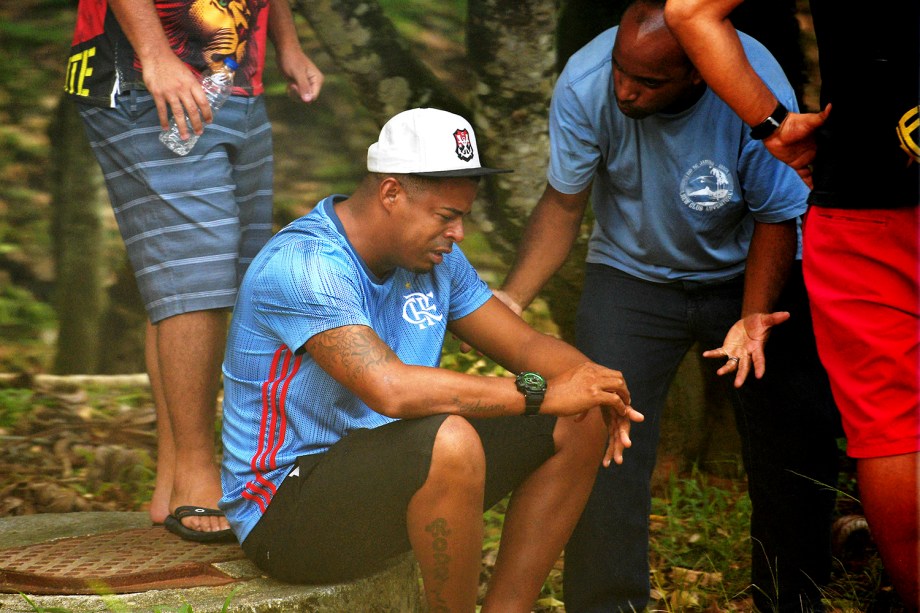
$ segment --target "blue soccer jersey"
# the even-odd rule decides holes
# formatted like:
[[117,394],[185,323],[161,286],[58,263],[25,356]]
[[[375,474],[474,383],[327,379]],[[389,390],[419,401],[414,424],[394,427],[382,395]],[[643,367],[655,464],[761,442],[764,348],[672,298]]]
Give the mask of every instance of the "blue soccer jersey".
[[251,264],[242,283],[232,319],[224,364],[222,499],[220,504],[241,542],[266,510],[272,496],[299,456],[323,452],[349,432],[359,428],[374,428],[393,421],[367,406],[320,368],[302,348],[313,335],[338,327],[354,325],[370,326],[404,363],[437,368],[448,321],[466,316],[487,302],[492,293],[456,246],[430,273],[420,274],[398,268],[384,280],[376,277],[353,250],[333,208],[345,196],[331,196],[320,202],[311,213],[293,222],[271,239]]

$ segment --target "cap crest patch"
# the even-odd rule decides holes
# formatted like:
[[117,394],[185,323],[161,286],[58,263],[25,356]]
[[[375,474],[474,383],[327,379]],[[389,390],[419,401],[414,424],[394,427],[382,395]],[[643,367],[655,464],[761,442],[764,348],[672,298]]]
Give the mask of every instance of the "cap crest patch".
[[458,129],[453,133],[456,143],[456,151],[458,158],[468,163],[474,156],[474,152],[471,140],[468,131],[465,129]]

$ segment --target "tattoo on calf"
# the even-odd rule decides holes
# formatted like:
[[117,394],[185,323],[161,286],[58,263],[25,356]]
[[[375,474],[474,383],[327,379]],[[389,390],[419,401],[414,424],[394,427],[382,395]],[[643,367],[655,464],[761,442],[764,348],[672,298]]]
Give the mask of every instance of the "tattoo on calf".
[[448,553],[448,542],[447,538],[451,533],[444,518],[438,518],[425,527],[426,531],[433,536],[432,549],[434,565],[434,573],[435,585],[425,587],[431,591],[433,607],[429,613],[448,613],[450,610],[441,594],[444,584],[449,578],[449,563],[451,559]]

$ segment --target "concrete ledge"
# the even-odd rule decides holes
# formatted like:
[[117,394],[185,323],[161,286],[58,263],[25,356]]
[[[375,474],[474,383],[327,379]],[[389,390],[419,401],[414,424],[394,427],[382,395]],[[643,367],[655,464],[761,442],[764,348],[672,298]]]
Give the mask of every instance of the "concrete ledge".
[[[307,586],[287,584],[266,577],[246,559],[214,564],[221,571],[239,580],[226,586],[154,590],[129,594],[80,596],[27,596],[41,610],[69,611],[74,613],[105,612],[177,611],[184,605],[189,605],[193,613],[279,613],[286,612],[329,613],[410,613],[422,610],[417,565],[412,555],[408,554],[395,561],[393,566],[378,574],[352,583],[323,586]],[[40,543],[59,538],[78,536],[149,526],[149,520],[145,513],[72,513],[33,515],[0,519],[0,547],[5,548]],[[33,613],[36,609],[20,594],[0,594],[0,613]]]

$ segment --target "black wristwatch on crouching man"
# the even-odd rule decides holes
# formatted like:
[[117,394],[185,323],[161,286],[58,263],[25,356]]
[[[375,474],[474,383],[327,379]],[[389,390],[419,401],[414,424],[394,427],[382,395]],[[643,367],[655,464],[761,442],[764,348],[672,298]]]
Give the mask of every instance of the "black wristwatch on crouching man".
[[540,374],[533,372],[521,372],[516,379],[516,383],[517,389],[525,396],[525,416],[532,416],[538,414],[546,393],[547,385],[546,381]]

